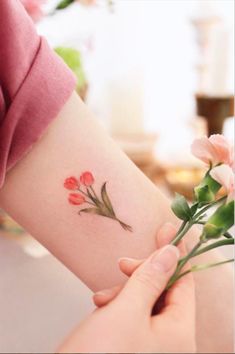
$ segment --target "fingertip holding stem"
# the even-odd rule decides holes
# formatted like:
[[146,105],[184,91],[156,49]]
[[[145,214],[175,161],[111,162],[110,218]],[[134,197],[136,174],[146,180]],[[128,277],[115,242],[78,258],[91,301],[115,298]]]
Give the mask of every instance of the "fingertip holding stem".
[[175,235],[177,231],[175,227],[172,223],[168,222],[166,223],[164,223],[160,228],[157,233],[156,239],[156,243],[158,248],[162,247],[165,245],[170,243],[175,236]]
[[93,301],[96,306],[99,307],[103,306],[110,301],[110,297],[111,299],[113,295],[111,290],[109,289],[106,289],[99,291],[94,294],[93,297]]
[[120,265],[122,263],[128,264],[131,263],[131,264],[135,262],[136,260],[137,259],[126,257],[122,257],[118,259],[118,264]]
[[145,261],[142,259],[138,260],[133,258],[123,257],[118,260],[118,264],[121,271],[128,276],[132,275],[132,273]]
[[161,250],[157,252],[151,257],[150,261],[151,265],[159,271],[159,270],[165,273],[169,272],[173,267],[177,265],[178,260],[180,256],[180,252],[179,252],[178,248],[172,245],[165,245]]
[[110,288],[101,290],[101,291],[96,292],[93,296],[93,300],[94,304],[98,307],[101,307],[107,304],[117,296],[120,291],[122,287],[120,285]]

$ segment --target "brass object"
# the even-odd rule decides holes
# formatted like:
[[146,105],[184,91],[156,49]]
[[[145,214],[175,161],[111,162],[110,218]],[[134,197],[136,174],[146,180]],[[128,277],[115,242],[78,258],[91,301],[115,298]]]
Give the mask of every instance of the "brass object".
[[230,95],[224,96],[213,96],[201,94],[196,94],[196,106],[198,115],[205,118],[207,122],[208,128],[208,136],[215,134],[221,134],[223,130],[223,126],[225,119],[234,115],[234,96]]
[[194,196],[193,195],[193,190],[201,181],[205,173],[206,172],[202,169],[198,168],[190,168],[174,167],[176,168],[172,168],[167,171],[165,177],[168,187],[173,194],[178,193],[184,195],[187,199],[192,200]]

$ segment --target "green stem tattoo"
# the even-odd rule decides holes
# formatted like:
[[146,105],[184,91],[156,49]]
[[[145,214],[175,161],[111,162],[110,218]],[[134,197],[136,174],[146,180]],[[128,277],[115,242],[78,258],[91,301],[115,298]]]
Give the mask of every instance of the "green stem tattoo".
[[[95,180],[91,172],[87,171],[82,173],[78,179],[72,176],[65,179],[64,184],[65,188],[71,191],[77,191],[80,193],[70,193],[68,197],[68,201],[72,204],[78,206],[86,203],[93,207],[87,207],[79,210],[77,214],[81,215],[81,213],[94,214],[105,217],[107,217],[118,222],[125,231],[133,232],[132,227],[121,220],[117,217],[110,199],[109,195],[108,195],[106,186],[107,182],[104,182],[101,188],[101,198],[99,198],[93,186],[95,181]],[[85,188],[85,191],[80,188]]]

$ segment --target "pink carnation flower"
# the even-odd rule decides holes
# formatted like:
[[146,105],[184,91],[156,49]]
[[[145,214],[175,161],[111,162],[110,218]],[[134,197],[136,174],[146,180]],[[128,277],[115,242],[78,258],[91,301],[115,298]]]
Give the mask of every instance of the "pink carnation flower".
[[234,161],[233,146],[227,141],[223,135],[215,134],[217,135],[212,135],[208,138],[204,137],[197,139],[195,139],[191,147],[192,154],[204,162],[209,165],[211,162],[213,166],[219,163],[223,163],[233,168],[234,166]]
[[42,16],[43,18],[43,12],[41,7],[43,3],[45,3],[46,0],[21,0],[22,3],[28,13],[33,20],[35,22],[36,22],[41,19]]
[[224,187],[224,188],[226,191],[228,198],[227,197],[227,202],[229,202],[234,199],[235,193],[234,174],[232,168],[227,165],[223,164],[213,168],[210,172],[211,177]]

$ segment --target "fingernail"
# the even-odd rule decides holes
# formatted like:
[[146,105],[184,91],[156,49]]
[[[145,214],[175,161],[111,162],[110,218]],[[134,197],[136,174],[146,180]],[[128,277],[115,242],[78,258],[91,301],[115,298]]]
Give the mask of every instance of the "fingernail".
[[159,270],[159,269],[163,271],[164,272],[168,272],[176,263],[179,258],[180,254],[178,248],[172,245],[167,245],[164,247],[152,257],[151,262],[152,265]]
[[125,262],[132,263],[136,261],[134,258],[123,257],[118,259],[118,263],[123,262]]
[[96,292],[93,296],[107,296],[105,295],[109,294],[110,290],[108,289],[107,289],[100,291]]

